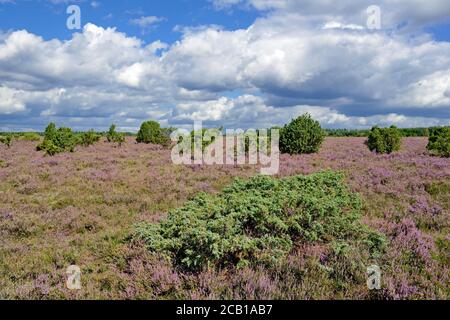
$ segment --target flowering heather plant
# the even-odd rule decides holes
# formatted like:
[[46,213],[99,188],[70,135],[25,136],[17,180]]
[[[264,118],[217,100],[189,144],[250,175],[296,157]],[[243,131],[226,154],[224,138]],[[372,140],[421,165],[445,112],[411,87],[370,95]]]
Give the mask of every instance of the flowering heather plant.
[[[167,213],[182,207],[200,191],[205,191],[211,196],[219,194],[238,177],[247,181],[259,171],[258,167],[246,165],[226,166],[172,166],[170,150],[151,144],[135,144],[133,137],[126,137],[127,142],[120,148],[112,148],[108,143],[98,143],[88,148],[79,148],[76,153],[60,153],[51,158],[35,151],[37,142],[16,140],[10,149],[0,143],[0,298],[9,299],[279,299],[449,299],[450,234],[449,230],[450,196],[450,158],[432,157],[427,150],[428,138],[404,138],[403,148],[398,152],[388,155],[378,155],[371,152],[364,143],[366,138],[326,138],[320,151],[315,154],[292,155],[284,154],[280,157],[280,178],[316,173],[326,169],[343,172],[345,184],[350,193],[359,193],[362,200],[361,223],[387,236],[387,245],[382,253],[371,257],[366,243],[358,243],[359,237],[350,238],[343,243],[339,241],[307,241],[299,238],[280,263],[270,267],[254,261],[242,268],[228,267],[192,272],[183,271],[179,264],[174,264],[147,250],[144,243],[127,241],[133,225],[144,222],[157,225],[167,220]],[[71,291],[65,288],[66,268],[73,263],[82,268],[82,291]],[[380,266],[382,275],[380,292],[369,291],[366,285],[366,268],[374,263]],[[415,225],[402,223],[404,219],[413,221]]]
[[409,215],[417,224],[426,228],[431,229],[438,230],[450,220],[450,212],[446,212],[440,205],[436,204],[431,204],[425,195],[414,198],[414,202],[409,208]]
[[431,237],[425,234],[417,228],[413,220],[409,219],[403,219],[400,223],[396,224],[390,231],[390,236],[392,237],[392,241],[400,247],[404,248],[407,250],[402,250],[406,256],[404,258],[408,260],[408,265],[418,265],[420,266],[429,264],[431,261],[431,252],[436,248]]
[[237,180],[218,195],[200,194],[181,208],[170,212],[167,220],[158,225],[150,224],[143,224],[137,227],[137,238],[143,239],[147,244],[150,251],[167,254],[174,262],[192,270],[196,270],[214,267],[256,265],[275,265],[284,260],[296,243],[315,242],[350,241],[354,243],[362,243],[373,253],[381,251],[384,241],[381,235],[371,231],[359,222],[361,203],[358,195],[350,192],[345,185],[341,174],[330,172],[324,172],[306,176],[297,176],[281,179],[257,176],[247,181]]

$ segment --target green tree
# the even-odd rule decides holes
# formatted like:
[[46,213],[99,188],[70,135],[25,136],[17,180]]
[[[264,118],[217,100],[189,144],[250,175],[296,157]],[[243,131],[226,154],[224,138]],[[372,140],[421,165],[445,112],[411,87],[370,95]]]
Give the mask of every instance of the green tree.
[[47,127],[44,134],[44,139],[42,143],[37,146],[37,151],[45,151],[48,155],[52,156],[58,153],[65,152],[73,152],[77,143],[77,138],[74,134],[70,128],[66,128],[62,127],[56,130],[56,126],[54,123],[50,123]]
[[94,130],[89,130],[81,135],[81,139],[80,144],[86,147],[87,147],[94,144],[100,140],[101,139],[101,135],[97,134]]
[[380,128],[376,126],[371,129],[368,138],[367,143],[366,143],[370,150],[382,154],[390,154],[396,151],[399,151],[401,147],[401,139],[402,139],[400,131],[394,126],[392,126],[389,128]]
[[109,129],[106,136],[108,141],[109,142],[118,143],[120,147],[125,141],[125,135],[124,133],[120,133],[116,131],[116,125],[114,124],[112,124]]
[[450,157],[450,127],[442,127],[440,128],[434,128],[430,129],[429,142],[427,148],[431,153],[443,157]]
[[319,122],[312,119],[311,114],[305,114],[295,119],[281,130],[280,137],[280,150],[282,153],[295,154],[314,153],[318,152],[325,138],[325,133],[322,129]]
[[159,123],[155,121],[145,121],[141,126],[136,139],[137,143],[157,144],[165,146],[169,144],[170,140],[164,133],[164,132],[161,128]]

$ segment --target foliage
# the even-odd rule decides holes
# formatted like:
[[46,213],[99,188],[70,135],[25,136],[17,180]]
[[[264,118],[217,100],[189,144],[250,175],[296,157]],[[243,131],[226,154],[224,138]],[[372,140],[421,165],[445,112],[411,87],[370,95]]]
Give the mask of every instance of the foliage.
[[41,136],[37,133],[33,132],[27,132],[19,134],[18,135],[18,140],[21,141],[27,141],[36,142],[41,140]]
[[401,147],[401,135],[399,131],[394,125],[389,128],[381,128],[374,126],[371,131],[368,138],[367,145],[371,151],[375,151],[382,154],[391,154],[392,152],[399,151]]
[[294,154],[315,153],[319,151],[320,147],[324,140],[325,134],[318,121],[314,121],[309,114],[305,114],[295,119],[281,130],[280,139],[280,151],[283,153]]
[[167,219],[160,224],[142,224],[137,227],[138,238],[144,239],[150,251],[165,253],[176,263],[190,270],[197,270],[214,267],[257,265],[273,266],[283,261],[297,244],[311,242],[330,243],[334,241],[353,243],[352,245],[361,244],[373,253],[380,251],[384,243],[382,236],[370,230],[359,222],[361,206],[359,195],[350,192],[343,182],[343,175],[329,171],[306,176],[301,175],[282,179],[263,176],[257,176],[247,181],[238,179],[219,195],[200,194],[181,208],[170,211]]
[[[200,149],[200,143],[202,152],[204,152],[206,148],[210,145],[214,143],[215,139],[215,135],[220,136],[222,131],[222,128],[216,129],[208,129],[204,128],[200,131],[191,131],[190,138],[191,136],[191,142],[192,154],[194,154],[194,147],[198,146]],[[206,134],[211,135],[211,137],[207,137]]]
[[367,137],[370,131],[368,130],[361,130],[341,129],[324,129],[324,132],[325,130],[327,136],[334,137]]
[[442,127],[440,128],[432,128],[430,131],[429,142],[427,148],[432,153],[442,157],[450,157],[450,127]]
[[428,128],[401,128],[403,129],[399,129],[403,137],[425,137],[429,136],[430,129]]
[[170,143],[170,139],[161,128],[159,123],[155,121],[145,121],[141,126],[136,139],[137,143],[156,144],[166,146]]
[[101,139],[101,135],[97,134],[94,130],[90,130],[82,134],[81,135],[80,140],[79,142],[82,146],[87,147],[94,144],[100,140]]
[[0,136],[0,143],[2,143],[6,145],[8,147],[10,147],[12,143],[12,136],[11,134],[7,134],[3,136]]
[[106,135],[108,143],[109,142],[118,143],[120,147],[125,141],[125,135],[124,133],[120,133],[116,131],[116,125],[114,124],[112,124],[108,131]]
[[47,127],[44,134],[44,139],[42,143],[37,146],[37,151],[45,151],[48,155],[52,156],[58,153],[65,152],[73,152],[77,143],[77,139],[71,129],[62,127],[56,130],[56,126],[54,123],[50,123]]
[[[371,131],[372,130],[340,129],[325,129],[327,136],[334,137],[368,137]],[[401,128],[398,129],[403,137],[428,137],[430,128]]]

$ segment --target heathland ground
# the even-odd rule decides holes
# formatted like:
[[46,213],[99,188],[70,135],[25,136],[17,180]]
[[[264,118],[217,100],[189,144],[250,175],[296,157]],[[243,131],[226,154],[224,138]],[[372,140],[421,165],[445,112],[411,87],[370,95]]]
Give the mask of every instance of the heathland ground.
[[[389,155],[372,154],[365,145],[365,138],[327,138],[319,154],[280,157],[280,176],[308,174],[328,169],[343,172],[348,187],[361,195],[363,202],[363,223],[385,235],[388,241],[385,252],[376,262],[382,269],[382,291],[370,292],[366,287],[365,269],[351,253],[337,261],[328,247],[318,243],[302,243],[297,245],[284,264],[274,268],[232,268],[191,273],[178,269],[148,252],[142,244],[131,239],[136,223],[144,222],[157,223],[166,217],[167,211],[181,206],[199,192],[216,193],[232,182],[235,177],[249,178],[260,172],[255,166],[176,166],[171,163],[170,150],[158,146],[140,144],[129,136],[121,148],[102,141],[90,147],[78,147],[75,153],[63,153],[50,158],[35,150],[37,142],[15,141],[11,149],[0,144],[0,299],[27,299],[166,299],[171,298],[216,299],[332,299],[351,298],[418,299],[449,298],[450,236],[450,158],[431,157],[426,150],[427,138],[405,138],[400,152]],[[74,264],[80,266],[82,273],[82,290],[72,292],[65,287],[66,267]]]

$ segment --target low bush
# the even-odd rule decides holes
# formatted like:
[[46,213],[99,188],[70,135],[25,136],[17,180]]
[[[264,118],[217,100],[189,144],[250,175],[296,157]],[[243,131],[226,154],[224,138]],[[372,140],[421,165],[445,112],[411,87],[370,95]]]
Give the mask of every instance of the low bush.
[[[328,136],[333,137],[366,137],[370,134],[370,130],[344,129],[325,129]],[[401,128],[398,129],[403,137],[429,137],[429,128]]]
[[319,151],[325,137],[325,133],[322,129],[319,122],[312,119],[309,114],[304,114],[291,122],[282,129],[280,135],[280,150],[282,153],[295,154],[305,154],[315,153]]
[[50,123],[47,127],[44,134],[44,139],[42,143],[37,146],[37,151],[45,151],[48,155],[52,156],[58,153],[65,152],[73,152],[77,143],[77,138],[70,128],[66,128],[62,127],[56,130],[56,126],[54,123]]
[[137,135],[136,141],[139,143],[156,144],[166,146],[170,144],[170,139],[161,128],[159,123],[154,121],[147,121],[142,124],[139,131]]
[[87,147],[96,143],[101,139],[101,135],[97,134],[94,130],[90,130],[86,132],[81,134],[79,143],[83,146],[86,147]]
[[443,157],[450,157],[450,127],[442,127],[440,128],[434,128],[430,129],[429,142],[427,148],[432,154]]
[[384,243],[384,237],[368,228],[359,221],[361,212],[361,201],[358,195],[350,192],[343,181],[343,175],[329,171],[306,176],[297,176],[281,179],[264,176],[257,176],[247,181],[238,179],[221,193],[217,195],[200,194],[181,208],[170,211],[167,219],[159,224],[141,224],[137,226],[136,237],[145,242],[149,250],[167,256],[173,263],[192,271],[231,266],[237,267],[262,265],[273,266],[284,261],[293,248],[299,244],[315,242],[332,245],[338,242],[349,247],[357,246],[374,255],[382,250]]
[[107,136],[107,141],[113,143],[118,143],[119,147],[120,146],[125,142],[125,134],[116,131],[116,125],[114,124],[112,124],[107,133],[106,138]]
[[[215,136],[220,136],[221,134],[222,129],[208,129],[204,128],[201,132],[199,131],[191,131],[191,140],[192,154],[194,154],[194,147],[196,147],[200,148],[200,143],[201,145],[201,149],[203,153],[207,147],[214,143],[215,139]],[[211,137],[207,137],[206,134],[211,135]]]
[[0,136],[0,143],[6,144],[5,145],[9,148],[11,146],[12,142],[12,138],[13,138],[11,134],[5,134],[7,135]]
[[402,138],[399,130],[394,126],[389,127],[391,128],[380,128],[376,126],[371,129],[368,137],[367,144],[368,148],[373,152],[374,151],[381,154],[390,154],[396,151],[399,151],[401,147],[401,140]]

